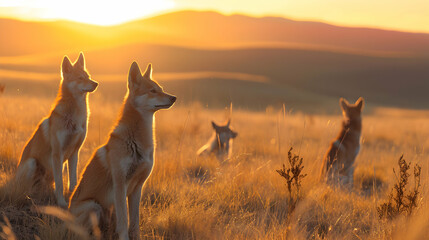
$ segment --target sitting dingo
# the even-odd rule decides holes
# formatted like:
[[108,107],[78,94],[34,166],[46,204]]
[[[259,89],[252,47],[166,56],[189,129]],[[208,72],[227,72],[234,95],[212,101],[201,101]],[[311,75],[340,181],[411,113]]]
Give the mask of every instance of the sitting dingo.
[[86,137],[89,111],[88,104],[88,93],[95,91],[98,85],[95,81],[91,80],[90,76],[86,70],[84,57],[81,52],[78,59],[73,65],[67,56],[65,56],[62,63],[62,78],[56,102],[49,115],[40,122],[36,130],[26,144],[21,156],[16,175],[16,179],[31,187],[38,179],[43,178],[52,183],[52,177],[55,183],[55,194],[58,206],[67,207],[63,192],[63,178],[62,176],[63,164],[68,159],[69,181],[69,191],[72,192],[77,182],[77,168],[79,151]]
[[344,120],[339,134],[332,142],[325,156],[321,171],[321,178],[330,183],[339,183],[343,185],[353,185],[354,161],[359,152],[360,146],[360,140],[362,128],[362,121],[361,114],[364,104],[363,98],[359,98],[354,104],[349,104],[346,99],[340,98],[340,105],[342,109]]
[[218,125],[212,121],[212,126],[215,132],[214,133],[207,143],[203,146],[197,151],[197,155],[199,156],[203,154],[209,154],[214,153],[218,159],[222,159],[226,156],[230,159],[232,152],[232,147],[233,139],[238,136],[238,133],[230,129],[230,119],[228,122],[224,125]]
[[157,110],[170,108],[176,102],[176,97],[165,93],[161,86],[152,79],[152,68],[149,64],[143,76],[136,62],[133,62],[129,71],[128,82],[128,89],[119,118],[105,145],[101,146],[94,154],[85,168],[80,181],[70,200],[69,209],[77,218],[78,222],[87,225],[91,223],[89,213],[94,212],[99,220],[105,210],[113,206],[116,217],[116,231],[121,239],[128,239],[129,235],[134,239],[140,239],[139,224],[139,206],[142,188],[145,182],[151,174],[154,163],[155,144],[154,139],[154,115]]

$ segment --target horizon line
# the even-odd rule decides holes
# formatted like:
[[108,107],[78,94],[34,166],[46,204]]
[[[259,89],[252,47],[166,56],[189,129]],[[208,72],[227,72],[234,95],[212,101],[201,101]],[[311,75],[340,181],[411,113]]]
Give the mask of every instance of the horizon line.
[[276,18],[289,21],[309,23],[316,23],[345,28],[377,30],[384,31],[405,33],[414,34],[429,34],[429,31],[418,31],[408,30],[400,28],[391,28],[380,26],[346,24],[331,22],[318,19],[299,19],[280,15],[270,14],[250,14],[242,12],[235,12],[227,13],[211,9],[178,9],[176,10],[168,10],[162,11],[119,23],[111,24],[99,24],[83,22],[73,20],[58,18],[47,19],[41,18],[33,18],[5,16],[0,15],[0,19],[14,20],[22,22],[45,23],[58,23],[63,22],[103,28],[115,27],[128,24],[130,23],[142,21],[162,16],[178,13],[188,12],[193,13],[213,13],[221,15],[226,17],[239,16],[252,18],[257,19],[272,18]]

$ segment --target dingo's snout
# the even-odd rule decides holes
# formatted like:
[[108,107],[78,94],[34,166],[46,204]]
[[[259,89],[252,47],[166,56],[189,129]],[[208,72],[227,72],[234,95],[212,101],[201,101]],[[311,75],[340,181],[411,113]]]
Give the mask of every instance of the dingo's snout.
[[163,93],[165,94],[164,96],[168,98],[169,103],[163,104],[161,104],[155,105],[156,110],[157,109],[167,109],[171,107],[175,102],[177,98],[175,98],[177,97],[169,94]]
[[89,80],[90,82],[90,87],[88,88],[88,92],[94,92],[97,88],[99,84],[97,84],[99,83],[91,79]]
[[176,96],[170,96],[170,100],[172,104],[175,103],[176,99],[177,99]]

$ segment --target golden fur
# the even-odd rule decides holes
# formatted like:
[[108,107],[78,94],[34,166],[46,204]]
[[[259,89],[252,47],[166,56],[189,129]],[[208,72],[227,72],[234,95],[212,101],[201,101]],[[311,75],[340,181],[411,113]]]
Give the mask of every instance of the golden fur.
[[85,67],[84,55],[81,52],[78,60],[72,65],[68,57],[65,56],[62,63],[62,78],[57,98],[49,115],[41,121],[31,137],[24,147],[18,166],[16,177],[19,181],[23,181],[31,187],[34,183],[41,179],[47,179],[50,183],[55,180],[55,195],[59,206],[64,207],[68,207],[63,194],[63,184],[62,171],[64,162],[68,160],[69,178],[69,191],[73,191],[77,181],[77,167],[79,151],[86,137],[88,117],[89,113],[88,104],[88,93],[94,91],[99,84],[91,79]]
[[[89,215],[92,211],[101,221],[103,211],[113,206],[116,217],[116,231],[121,239],[126,239],[130,236],[134,239],[139,239],[139,205],[141,197],[141,192],[143,185],[151,173],[154,163],[155,142],[154,137],[154,115],[157,110],[170,108],[174,103],[177,97],[165,93],[161,87],[151,78],[152,68],[149,64],[143,76],[136,62],[133,62],[129,71],[128,84],[128,90],[119,119],[109,137],[106,144],[100,147],[94,154],[85,168],[78,186],[71,196],[69,208],[81,224],[86,225],[90,224]],[[127,208],[128,199],[129,219]]]
[[359,98],[354,104],[349,104],[346,99],[340,98],[340,105],[342,109],[344,119],[342,125],[342,127],[337,137],[332,141],[324,159],[321,171],[321,178],[330,183],[339,183],[343,185],[352,185],[353,183],[354,163],[355,159],[359,152],[360,148],[360,142],[362,127],[362,121],[361,114],[364,104],[363,98]]
[[198,156],[205,154],[215,154],[218,159],[222,160],[225,156],[229,158],[231,157],[233,140],[239,134],[230,128],[230,119],[225,125],[218,125],[212,121],[212,126],[215,132],[214,133],[207,143],[198,150],[197,153]]

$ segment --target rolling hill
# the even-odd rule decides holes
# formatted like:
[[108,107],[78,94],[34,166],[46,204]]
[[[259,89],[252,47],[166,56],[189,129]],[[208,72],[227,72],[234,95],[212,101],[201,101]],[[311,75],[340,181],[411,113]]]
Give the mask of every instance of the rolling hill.
[[341,96],[352,98],[363,96],[374,106],[391,106],[409,108],[429,108],[426,98],[426,91],[429,87],[429,34],[408,33],[373,29],[340,27],[316,22],[304,22],[272,17],[256,18],[238,15],[226,16],[212,12],[198,12],[184,11],[172,13],[115,26],[103,27],[67,22],[26,22],[4,19],[0,20],[0,34],[7,37],[0,38],[0,81],[8,85],[6,94],[28,94],[55,95],[59,77],[59,66],[63,54],[70,54],[73,59],[81,49],[85,52],[88,68],[93,77],[100,82],[100,93],[107,99],[121,99],[125,90],[124,82],[131,61],[136,60],[142,65],[152,62],[155,68],[154,76],[185,102],[199,101],[211,107],[223,107],[231,101],[239,107],[254,109],[263,109],[268,105],[279,105],[284,102],[292,108],[307,111],[337,111],[337,98]]
[[276,17],[257,18],[241,15],[227,16],[214,12],[180,11],[109,27],[96,26],[64,21],[48,22],[25,22],[8,19],[0,19],[0,27],[2,36],[8,36],[0,38],[0,56],[20,55],[100,47],[133,43],[149,43],[202,48],[270,47],[275,48],[282,47],[319,48],[340,51],[352,51],[365,54],[376,53],[429,54],[429,34],[411,33],[376,29],[343,27],[317,22],[297,21]]

